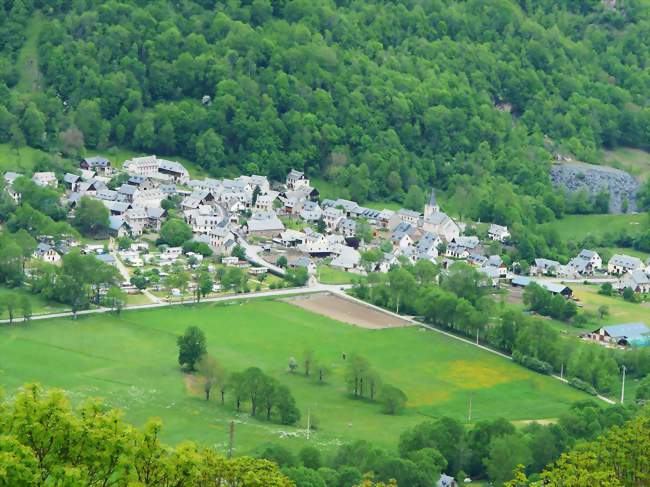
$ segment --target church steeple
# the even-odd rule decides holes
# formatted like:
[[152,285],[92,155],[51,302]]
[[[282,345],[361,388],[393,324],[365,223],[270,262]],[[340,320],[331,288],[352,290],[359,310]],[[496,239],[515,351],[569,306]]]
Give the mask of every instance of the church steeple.
[[440,210],[439,206],[438,206],[436,197],[435,193],[435,189],[432,188],[430,197],[429,201],[427,205],[425,205],[425,209],[424,213],[426,218],[432,214],[439,212]]

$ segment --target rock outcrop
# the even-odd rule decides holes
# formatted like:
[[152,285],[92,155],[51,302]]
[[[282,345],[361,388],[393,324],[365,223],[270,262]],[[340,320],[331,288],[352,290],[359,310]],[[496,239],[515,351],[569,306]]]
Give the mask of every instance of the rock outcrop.
[[609,167],[576,162],[554,164],[551,169],[551,180],[554,186],[562,188],[570,192],[574,192],[583,189],[594,195],[602,191],[610,193],[610,213],[619,214],[623,212],[624,200],[628,203],[628,212],[637,211],[636,196],[639,189],[639,184],[634,177],[624,171]]

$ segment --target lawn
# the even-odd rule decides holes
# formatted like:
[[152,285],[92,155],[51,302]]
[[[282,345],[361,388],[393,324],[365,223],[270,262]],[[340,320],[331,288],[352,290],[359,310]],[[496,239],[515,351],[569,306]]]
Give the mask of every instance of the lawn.
[[646,224],[648,217],[644,214],[614,215],[605,214],[601,215],[573,215],[545,224],[548,227],[555,228],[564,240],[580,240],[590,235],[596,236],[611,233],[617,234],[624,230],[628,230],[632,232],[639,230],[640,226]]
[[[432,416],[449,415],[465,421],[468,401],[472,397],[473,421],[503,416],[512,420],[555,418],[574,401],[588,397],[551,378],[531,372],[507,360],[451,338],[414,328],[398,328],[374,331],[343,324],[283,302],[256,300],[240,302],[137,311],[80,317],[77,321],[66,319],[34,321],[26,325],[0,327],[1,386],[10,393],[26,382],[34,381],[66,389],[74,401],[93,396],[104,397],[109,405],[123,408],[126,419],[140,425],[154,415],[164,421],[164,441],[175,444],[186,438],[224,450],[230,421],[235,419],[235,453],[246,454],[267,441],[279,442],[293,449],[301,446],[308,440],[284,433],[304,431],[307,410],[318,429],[311,441],[326,450],[353,439],[366,439],[381,447],[393,447],[401,431]],[[204,401],[200,392],[190,393],[176,362],[176,338],[189,324],[201,327],[206,332],[209,351],[231,372],[257,365],[290,387],[304,416],[300,428],[281,426],[234,414],[232,407]],[[409,409],[400,416],[382,415],[377,404],[351,400],[344,390],[342,353],[365,355],[385,382],[401,387],[409,397]],[[299,374],[292,375],[285,371],[290,357],[300,358],[306,347],[314,348],[317,360],[326,363],[332,372],[327,385],[319,385]]]
[[349,284],[356,280],[358,280],[361,276],[355,273],[347,272],[337,268],[331,267],[328,265],[319,265],[317,271],[317,277],[318,281],[324,284]]
[[642,150],[630,148],[620,148],[613,151],[605,151],[605,163],[613,167],[627,171],[641,181],[645,181],[650,173],[650,153]]
[[[106,149],[88,150],[86,152],[86,156],[90,157],[91,156],[101,155],[109,159],[114,166],[120,168],[125,161],[135,157],[142,157],[150,154],[143,152],[117,147],[111,147]],[[201,178],[206,176],[206,172],[200,167],[197,164],[179,156],[158,155],[158,157],[179,162],[188,170],[191,178]]]

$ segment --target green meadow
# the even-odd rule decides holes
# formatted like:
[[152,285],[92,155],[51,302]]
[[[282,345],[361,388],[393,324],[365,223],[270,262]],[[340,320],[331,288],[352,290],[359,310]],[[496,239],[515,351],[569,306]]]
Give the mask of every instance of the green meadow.
[[[555,418],[574,401],[588,397],[551,378],[531,372],[500,357],[443,335],[414,328],[366,330],[305,311],[286,302],[257,300],[245,303],[211,304],[81,317],[75,321],[68,319],[33,321],[26,325],[0,326],[0,384],[9,395],[24,383],[36,381],[48,386],[66,389],[73,403],[87,397],[103,397],[108,405],[123,409],[126,419],[140,425],[151,417],[163,418],[165,441],[175,444],[186,438],[224,450],[227,442],[229,422],[235,421],[235,449],[238,454],[248,453],[266,442],[280,442],[293,449],[303,445],[307,411],[317,429],[310,441],[327,450],[343,442],[364,438],[384,447],[394,447],[400,431],[433,416],[448,415],[466,421],[469,401],[472,397],[472,420],[500,417],[516,420]],[[251,418],[246,413],[236,414],[230,402],[222,407],[217,399],[206,403],[194,379],[178,371],[176,338],[189,325],[197,325],[205,331],[209,350],[229,372],[257,365],[290,387],[304,416],[299,427],[282,426]],[[384,381],[402,388],[409,397],[408,409],[399,416],[384,415],[377,404],[351,399],[345,391],[343,354],[359,353],[369,360]],[[306,348],[314,349],[318,361],[325,362],[333,372],[325,385],[319,385],[300,373],[288,374],[287,365],[290,356],[299,360]]]
[[615,215],[604,214],[600,215],[569,215],[546,224],[545,226],[556,229],[563,240],[569,241],[580,240],[590,235],[595,236],[599,236],[609,233],[617,234],[623,231],[636,232],[647,223],[648,216],[645,214],[637,214]]

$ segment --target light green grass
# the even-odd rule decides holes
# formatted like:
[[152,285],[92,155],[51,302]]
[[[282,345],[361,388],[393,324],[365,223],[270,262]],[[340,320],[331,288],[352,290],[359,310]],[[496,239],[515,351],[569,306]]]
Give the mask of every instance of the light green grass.
[[613,247],[603,247],[596,249],[599,251],[606,251],[611,253],[612,255],[617,254],[624,254],[640,258],[642,260],[645,262],[649,257],[650,259],[650,254],[637,250],[633,248]]
[[650,174],[650,153],[642,150],[630,148],[619,148],[613,151],[606,151],[604,155],[605,164],[627,171],[641,181],[645,181]]
[[[4,287],[0,287],[0,297],[3,297],[9,294],[20,296],[26,296],[30,299],[32,306],[32,315],[54,313],[69,310],[66,305],[47,300],[38,295],[33,294],[24,289],[11,289]],[[8,319],[9,316],[4,306],[0,310],[0,319]],[[14,314],[15,318],[22,319],[22,309],[17,309]]]
[[619,233],[624,230],[635,232],[643,229],[648,222],[648,217],[644,214],[631,214],[629,215],[570,215],[558,220],[545,224],[545,226],[556,229],[559,233],[561,238],[565,240],[579,240],[591,235],[595,236],[602,235],[606,233]]
[[609,307],[609,315],[602,320],[602,324],[618,324],[632,322],[644,322],[650,325],[650,308],[644,303],[631,303],[624,300],[618,296],[606,296],[598,294],[599,286],[593,285],[571,284],[574,294],[580,301],[584,307],[583,309],[596,313],[601,304]]
[[[473,402],[473,420],[502,417],[513,420],[553,418],[565,411],[571,402],[588,397],[551,378],[531,372],[507,360],[451,338],[413,328],[373,331],[343,324],[283,302],[255,300],[247,303],[213,304],[79,317],[77,321],[66,319],[34,321],[25,326],[0,327],[0,365],[4,370],[0,382],[10,394],[25,382],[36,381],[68,390],[73,400],[97,396],[104,397],[109,405],[123,408],[127,420],[139,424],[156,415],[164,421],[164,440],[174,444],[187,438],[224,450],[228,438],[228,423],[235,418],[235,452],[241,455],[270,440],[292,448],[303,446],[305,439],[284,437],[282,431],[297,432],[297,428],[272,424],[234,413],[231,403],[222,408],[217,401],[205,402],[199,393],[190,394],[176,362],[177,355],[176,338],[190,324],[205,330],[209,350],[230,372],[256,365],[290,387],[303,414],[302,429],[308,408],[320,427],[311,440],[314,445],[329,451],[342,442],[364,438],[381,447],[394,447],[399,434],[407,428],[430,417],[448,415],[465,420],[470,394]],[[409,397],[409,410],[398,416],[382,415],[377,404],[351,400],[344,389],[343,373],[345,365],[342,355],[356,352],[368,358],[385,382],[401,387]],[[314,348],[317,359],[333,371],[327,385],[320,386],[300,374],[286,373],[289,357],[299,358],[306,347]]]
[[401,204],[393,201],[373,201],[371,202],[366,202],[363,206],[373,209],[378,210],[388,209],[391,210],[396,211],[404,207]]
[[34,171],[34,167],[39,159],[47,155],[46,152],[26,146],[20,148],[18,152],[7,143],[5,143],[0,145],[0,171],[3,173],[7,171],[12,171],[30,174]]
[[319,281],[324,284],[349,284],[361,277],[357,274],[347,272],[337,268],[331,267],[327,265],[318,265],[317,277]]
[[19,72],[19,81],[16,87],[19,91],[27,93],[30,92],[37,92],[41,90],[41,77],[38,66],[38,55],[37,51],[38,43],[38,35],[43,30],[44,26],[42,15],[40,12],[36,12],[31,17],[24,32],[25,41],[18,55],[17,61],[17,65]]

